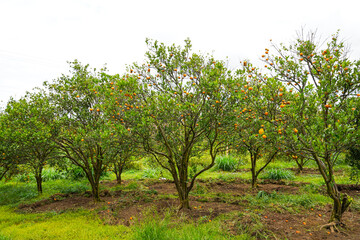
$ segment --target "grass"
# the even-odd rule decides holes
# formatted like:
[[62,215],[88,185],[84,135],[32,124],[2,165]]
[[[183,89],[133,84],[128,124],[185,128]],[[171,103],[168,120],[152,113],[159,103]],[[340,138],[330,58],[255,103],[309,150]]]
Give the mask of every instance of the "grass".
[[[274,192],[268,193],[261,191],[256,193],[250,192],[235,196],[230,193],[214,193],[207,185],[196,183],[190,195],[208,202],[215,198],[227,203],[236,203],[243,205],[244,211],[230,212],[212,219],[207,216],[202,217],[198,220],[185,220],[177,217],[173,214],[168,213],[160,217],[154,211],[141,221],[134,221],[129,227],[122,225],[108,225],[99,218],[98,211],[85,210],[39,213],[29,213],[23,214],[13,211],[21,203],[29,203],[46,198],[56,193],[80,193],[90,189],[87,179],[73,180],[59,178],[59,173],[48,170],[47,180],[43,184],[44,194],[38,197],[35,180],[28,183],[14,180],[7,183],[0,182],[0,240],[17,239],[138,239],[181,239],[197,239],[201,240],[212,239],[264,239],[273,237],[273,233],[269,232],[261,219],[264,213],[272,212],[296,214],[307,211],[311,208],[324,209],[325,205],[333,202],[324,191],[324,182],[322,176],[316,172],[312,174],[295,174],[286,168],[296,168],[295,162],[277,161],[270,163],[270,168],[261,176],[276,180],[283,179],[288,179],[287,183],[298,182],[312,183],[299,187],[299,193],[292,194]],[[141,200],[145,200],[144,195],[151,199],[156,193],[144,186],[144,182],[158,181],[159,177],[172,178],[165,170],[148,168],[131,169],[124,172],[122,177],[126,184],[108,189],[112,191],[117,190],[130,191],[142,191],[149,194],[140,194]],[[200,175],[199,180],[231,182],[239,179],[249,181],[251,177],[250,171],[218,171],[207,171]],[[336,181],[340,184],[349,184],[348,168],[339,166],[336,168],[346,170],[336,173]],[[159,199],[177,198],[176,194],[158,194]],[[360,211],[360,200],[355,198],[351,208]],[[229,233],[229,222],[234,223],[233,227],[236,231],[236,236]],[[250,165],[248,163],[242,166],[236,165],[237,169],[249,169]],[[115,175],[110,173],[106,179],[115,180]],[[107,186],[101,185],[102,190]],[[308,167],[313,166],[309,163]]]
[[39,196],[36,187],[36,183],[9,182],[5,184],[0,182],[0,205],[14,205],[26,202],[26,203],[31,202],[50,197],[52,195],[58,193],[80,193],[90,189],[90,188],[86,180],[80,181],[74,181],[64,179],[60,180],[57,180],[45,182],[43,184],[43,194]]
[[50,212],[49,213],[33,214],[19,214],[14,212],[10,209],[5,207],[0,207],[0,231],[2,236],[15,240],[20,239],[18,240],[30,239],[35,240],[39,239],[43,240],[48,239],[127,239],[131,238],[131,230],[127,227],[122,225],[116,226],[108,225],[104,225],[98,217],[96,213],[84,210],[59,214]]
[[215,167],[214,169],[225,171],[232,171],[236,170],[238,165],[244,165],[242,161],[239,159],[231,155],[224,155],[222,156],[218,156],[215,161]]
[[[197,224],[189,223],[181,218],[176,220],[174,225],[173,216],[170,212],[167,212],[163,218],[159,217],[156,213],[150,212],[146,219],[133,227],[134,234],[132,239],[137,240],[170,240],[174,239],[181,240],[205,240],[220,239],[218,240],[227,239],[235,239],[233,236],[223,231],[225,227],[222,223],[221,218],[213,221],[210,219],[203,219],[203,221]],[[240,238],[236,237],[236,239],[251,239],[249,238]]]
[[295,178],[293,172],[289,170],[277,168],[272,168],[268,170],[267,170],[262,174],[260,178],[264,179],[281,180],[291,180]]

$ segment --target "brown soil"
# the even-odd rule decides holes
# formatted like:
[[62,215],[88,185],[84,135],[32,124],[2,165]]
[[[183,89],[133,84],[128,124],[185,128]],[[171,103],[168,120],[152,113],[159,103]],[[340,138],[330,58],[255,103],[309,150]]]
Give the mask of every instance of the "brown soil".
[[[245,214],[243,218],[237,216],[225,221],[229,231],[235,234],[239,232],[239,225],[243,226],[247,224],[251,230],[251,217],[246,218],[246,213],[257,213],[256,209],[245,200],[238,201],[230,198],[250,194],[256,195],[259,190],[269,193],[275,192],[290,194],[299,194],[299,186],[289,186],[281,182],[263,181],[257,190],[252,190],[249,184],[237,179],[230,183],[213,180],[209,181],[199,181],[193,192],[202,191],[209,193],[208,197],[190,196],[190,202],[191,210],[177,212],[178,203],[177,195],[174,183],[157,181],[147,182],[142,182],[145,190],[101,191],[102,202],[96,203],[92,199],[90,191],[82,194],[56,194],[47,199],[31,204],[19,206],[19,211],[32,212],[59,211],[73,210],[81,208],[95,211],[99,214],[106,224],[123,224],[128,226],[145,218],[148,214],[152,214],[149,209],[163,216],[167,210],[184,219],[196,221],[209,221],[221,214],[225,214],[234,211]],[[278,239],[360,239],[360,213],[351,209],[343,215],[346,228],[341,228],[341,233],[327,233],[330,231],[319,227],[326,224],[331,213],[331,206],[319,209],[306,209],[300,213],[290,213],[282,208],[276,207],[266,210],[260,214],[260,220],[266,227],[270,231],[276,235]],[[359,197],[357,187],[344,185],[339,188],[355,197]],[[115,182],[102,182],[108,187],[116,186]]]

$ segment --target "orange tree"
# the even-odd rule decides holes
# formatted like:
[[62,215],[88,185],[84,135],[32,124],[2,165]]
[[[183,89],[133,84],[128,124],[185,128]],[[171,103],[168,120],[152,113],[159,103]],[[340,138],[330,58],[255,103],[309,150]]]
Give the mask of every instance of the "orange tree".
[[[114,83],[114,89],[110,88],[113,94],[108,109],[113,116],[114,121],[126,128],[134,140],[138,142],[147,153],[152,155],[161,167],[169,171],[173,178],[181,204],[179,209],[189,209],[189,194],[197,177],[214,165],[216,156],[219,152],[225,149],[226,141],[224,133],[227,122],[227,116],[228,110],[231,106],[227,88],[228,82],[232,81],[228,70],[221,61],[216,61],[210,56],[206,57],[200,54],[191,53],[191,43],[187,39],[183,48],[174,45],[168,46],[156,41],[146,40],[149,49],[146,53],[147,63],[142,65],[134,64],[125,76]],[[207,150],[211,157],[211,161],[206,166],[190,176],[188,167],[192,157]],[[116,100],[125,97],[128,101],[122,105]]]
[[[129,135],[131,134],[127,133],[126,134],[116,135],[115,134],[116,140],[116,148],[117,154],[113,160],[112,164],[111,165],[111,171],[115,174],[117,182],[120,186],[122,180],[122,176],[121,176],[125,168],[129,166],[129,165],[133,159],[141,154],[141,148],[140,150],[137,144],[137,141],[133,141],[133,140]],[[119,131],[115,129],[114,128],[116,128],[113,124],[112,128],[113,127],[114,131],[115,132]],[[121,130],[120,131],[125,131],[123,130],[125,129]],[[124,126],[119,126],[122,127]]]
[[72,70],[70,75],[64,75],[50,84],[46,83],[49,89],[52,100],[55,104],[60,127],[59,134],[55,139],[55,141],[61,150],[63,157],[69,159],[71,163],[79,167],[84,171],[92,189],[92,193],[95,201],[100,201],[99,192],[99,183],[101,175],[106,171],[120,152],[121,144],[118,140],[118,135],[124,134],[119,129],[115,131],[111,123],[104,113],[105,108],[102,106],[105,96],[101,91],[104,85],[110,85],[113,76],[106,74],[106,68],[99,71],[95,69],[90,69],[88,65],[83,66],[79,62],[75,61],[70,63]]
[[18,154],[22,152],[19,149],[19,145],[16,143],[12,129],[9,128],[9,124],[6,118],[7,118],[6,113],[0,113],[0,181],[5,177],[10,177],[11,173],[17,172],[18,166],[20,164],[20,160]]
[[8,135],[17,148],[17,152],[12,156],[14,165],[21,163],[28,165],[33,172],[36,180],[38,193],[42,194],[42,171],[47,161],[55,157],[56,153],[56,147],[52,139],[56,134],[54,109],[44,91],[40,91],[33,93],[28,93],[18,101],[11,99],[7,105],[5,112],[5,117],[7,124]]
[[[283,88],[280,83],[274,79],[267,79],[266,76],[262,76],[256,68],[250,63],[244,60],[242,69],[237,70],[237,83],[233,89],[233,93],[237,98],[242,100],[243,104],[239,108],[234,111],[236,117],[233,122],[234,128],[233,134],[235,135],[236,143],[233,144],[239,149],[246,149],[250,155],[252,179],[251,183],[253,188],[257,187],[257,180],[259,175],[275,158],[279,153],[283,151],[281,143],[285,140],[285,133],[283,125],[286,124],[281,115],[281,108],[284,107],[283,102]],[[262,81],[266,78],[267,82]]]
[[[340,154],[356,143],[360,139],[359,130],[356,124],[356,114],[359,110],[359,102],[357,98],[359,91],[359,69],[360,61],[352,61],[347,58],[344,43],[339,40],[338,34],[334,34],[327,43],[321,46],[317,46],[315,33],[310,33],[306,36],[300,36],[295,43],[289,46],[282,45],[278,46],[273,45],[276,51],[275,55],[270,55],[267,48],[264,56],[267,68],[271,70],[273,77],[287,85],[289,89],[293,89],[293,95],[289,96],[291,104],[283,109],[282,114],[287,123],[288,133],[292,133],[292,141],[288,142],[293,151],[307,158],[315,161],[326,185],[327,192],[333,201],[333,209],[330,219],[331,225],[337,225],[341,223],[343,214],[352,202],[351,197],[339,193],[334,173],[334,166]],[[296,141],[296,148],[292,143]]]

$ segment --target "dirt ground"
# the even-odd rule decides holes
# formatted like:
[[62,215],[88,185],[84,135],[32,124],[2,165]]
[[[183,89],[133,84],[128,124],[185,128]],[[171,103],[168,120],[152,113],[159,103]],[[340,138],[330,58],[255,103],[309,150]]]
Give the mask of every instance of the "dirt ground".
[[[258,190],[253,191],[249,184],[239,180],[230,183],[219,181],[199,181],[198,188],[203,191],[211,191],[211,196],[205,199],[198,196],[190,196],[190,203],[192,210],[177,212],[178,203],[175,186],[173,182],[154,181],[142,183],[146,190],[123,190],[113,191],[105,190],[101,192],[102,202],[96,203],[92,200],[91,193],[87,192],[80,194],[56,194],[47,199],[31,204],[19,206],[19,211],[28,212],[64,211],[82,208],[97,212],[106,224],[123,224],[129,226],[145,217],[149,209],[157,212],[161,215],[167,210],[193,221],[208,221],[220,215],[235,211],[244,213],[243,218],[226,220],[228,231],[235,234],[239,232],[239,224],[251,226],[251,219],[245,214],[249,211],[257,211],[248,207],[249,203],[245,200],[239,201],[226,201],[220,196],[227,194],[234,197],[246,194],[252,194],[256,195],[259,190],[269,193],[275,192],[290,194],[299,194],[299,186],[289,186],[281,182],[265,181],[260,184]],[[331,214],[331,205],[318,209],[308,209],[298,213],[290,213],[286,211],[279,212],[269,209],[259,215],[261,221],[267,228],[276,235],[276,239],[352,239],[356,240],[360,239],[360,213],[351,209],[343,215],[346,228],[342,228],[340,233],[331,233],[326,229],[319,229],[322,225],[326,224]],[[353,196],[359,197],[359,188],[350,186],[340,186],[343,191]],[[116,182],[103,182],[107,188],[115,186]]]

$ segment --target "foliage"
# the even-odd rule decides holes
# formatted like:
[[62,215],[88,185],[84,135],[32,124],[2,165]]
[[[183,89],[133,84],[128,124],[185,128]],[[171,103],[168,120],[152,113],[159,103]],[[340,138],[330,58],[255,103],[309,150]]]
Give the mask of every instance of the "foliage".
[[[277,104],[277,109],[281,110],[281,118],[274,119],[267,116],[263,117],[277,127],[280,127],[285,139],[281,142],[284,147],[284,151],[295,156],[301,156],[316,162],[327,187],[327,191],[334,202],[333,212],[330,220],[340,222],[343,213],[351,203],[347,197],[341,197],[336,185],[333,168],[340,154],[358,142],[360,135],[360,129],[356,127],[360,102],[358,98],[360,79],[359,69],[360,61],[352,61],[347,58],[347,50],[343,42],[339,40],[338,33],[334,34],[324,45],[318,46],[315,32],[310,32],[306,37],[302,32],[294,43],[287,46],[283,44],[279,46],[273,45],[276,54],[269,54],[269,48],[262,57],[266,63],[265,68],[270,70],[269,76],[260,72],[249,64],[246,68],[250,77],[266,84],[277,80],[287,87],[280,86],[277,92],[273,92],[272,102]],[[267,112],[271,112],[273,108],[266,106]]]
[[[199,175],[213,166],[217,153],[225,148],[225,136],[220,133],[226,131],[227,115],[228,110],[231,106],[227,91],[227,83],[232,81],[230,73],[226,68],[224,62],[214,60],[211,56],[207,57],[200,54],[191,53],[191,41],[186,39],[184,48],[175,45],[167,46],[157,41],[147,40],[148,51],[146,53],[146,64],[135,64],[130,68],[128,73],[114,80],[114,85],[108,88],[110,92],[108,95],[110,100],[107,105],[108,114],[113,117],[113,123],[126,127],[133,142],[138,142],[146,152],[154,157],[160,166],[167,170],[172,176],[179,192],[182,207],[188,208],[188,195],[194,185],[195,180]],[[189,181],[189,163],[191,158],[200,155],[208,150],[212,159],[208,165],[198,169]],[[124,103],[120,103],[120,99],[127,99]]]
[[354,146],[355,147],[350,148],[345,158],[348,165],[351,166],[351,170],[350,179],[354,181],[358,184],[360,179],[360,149]]
[[42,173],[42,178],[44,182],[49,181],[61,179],[65,179],[67,177],[65,172],[64,171],[60,171],[54,168],[45,168]]
[[[20,163],[28,165],[35,176],[38,192],[42,194],[42,170],[47,161],[56,158],[56,150],[54,142],[52,140],[57,134],[57,130],[55,122],[55,113],[54,106],[49,101],[47,96],[43,90],[39,90],[38,92],[32,93],[27,93],[24,97],[17,101],[13,99],[10,100],[7,105],[4,114],[4,121],[7,127],[4,131],[8,136],[8,142],[12,142],[17,147],[16,158],[14,155],[12,159],[16,159],[16,163]],[[4,151],[3,156],[7,155]],[[9,141],[9,137],[13,141]]]
[[101,89],[106,85],[110,85],[113,77],[105,73],[107,68],[102,68],[99,72],[94,69],[90,69],[88,65],[83,66],[79,62],[75,61],[70,63],[72,70],[70,75],[64,75],[50,84],[46,83],[51,95],[51,98],[57,108],[57,113],[59,120],[60,130],[59,135],[55,140],[57,144],[62,151],[62,157],[68,159],[76,166],[83,170],[91,185],[94,198],[99,202],[99,185],[100,177],[113,162],[123,150],[122,146],[123,133],[119,129],[115,131],[114,127],[104,113],[105,108],[101,106],[105,100],[105,95],[100,93]]

